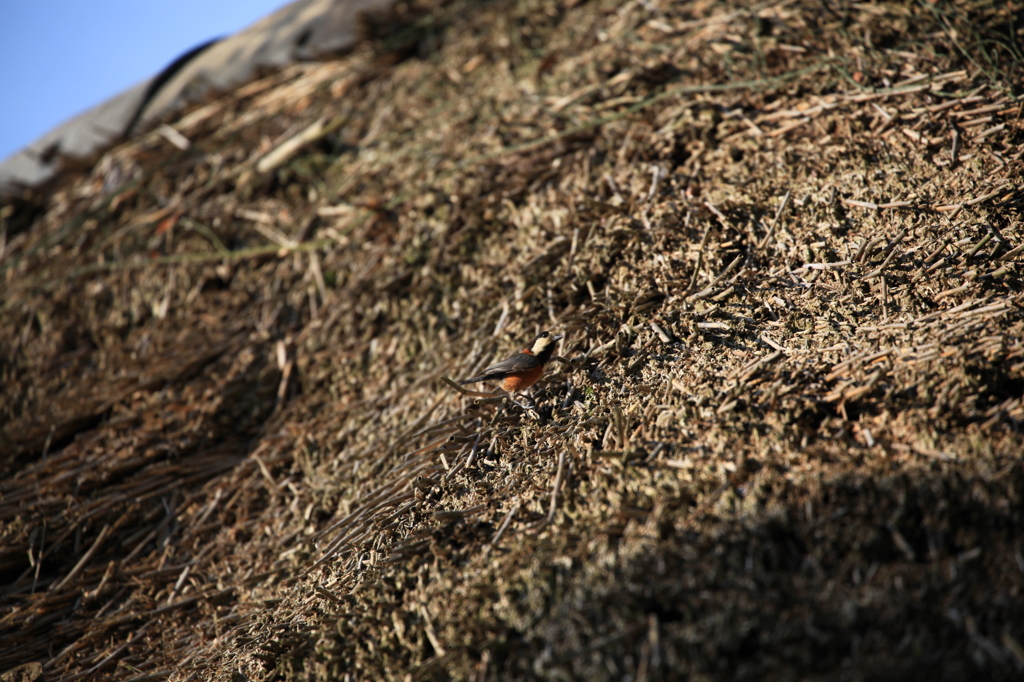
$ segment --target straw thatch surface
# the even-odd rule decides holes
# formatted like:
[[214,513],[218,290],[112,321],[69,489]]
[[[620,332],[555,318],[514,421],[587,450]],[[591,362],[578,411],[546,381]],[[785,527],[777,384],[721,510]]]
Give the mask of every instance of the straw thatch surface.
[[[1021,73],[1011,6],[981,3],[597,2],[442,3],[373,19],[370,42],[345,60],[291,67],[194,110],[172,125],[107,154],[89,174],[66,175],[49,191],[3,209],[0,435],[1,672],[22,666],[3,679],[701,679],[1018,679],[1024,669],[1024,462],[1024,366]],[[511,352],[542,328],[567,334],[533,410],[459,393],[449,382]]]

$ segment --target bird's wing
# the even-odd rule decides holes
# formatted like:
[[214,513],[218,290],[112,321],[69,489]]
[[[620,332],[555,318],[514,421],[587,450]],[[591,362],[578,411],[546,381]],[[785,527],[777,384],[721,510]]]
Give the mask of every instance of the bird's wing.
[[538,357],[530,353],[525,352],[521,352],[503,361],[491,366],[484,370],[481,374],[490,376],[498,374],[502,374],[520,372],[535,368],[542,363]]

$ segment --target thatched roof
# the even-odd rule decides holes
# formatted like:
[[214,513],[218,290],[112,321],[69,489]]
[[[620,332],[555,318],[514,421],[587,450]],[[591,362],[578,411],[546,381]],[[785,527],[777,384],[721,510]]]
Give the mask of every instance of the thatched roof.
[[[1020,587],[1024,437],[1020,56],[1005,9],[965,3],[867,4],[692,2],[454,3],[402,6],[347,58],[292,66],[191,109],[170,125],[188,144],[157,131],[109,151],[95,167],[3,210],[0,431],[0,564],[3,574],[0,671],[18,667],[25,679],[804,679],[1016,679],[1024,667],[1024,601]],[[566,334],[532,410],[463,392],[451,383],[506,355],[544,328]]]

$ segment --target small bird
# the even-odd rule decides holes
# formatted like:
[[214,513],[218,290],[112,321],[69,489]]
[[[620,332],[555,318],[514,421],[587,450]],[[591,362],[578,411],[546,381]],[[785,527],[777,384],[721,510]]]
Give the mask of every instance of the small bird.
[[485,381],[499,381],[502,389],[510,393],[516,393],[532,386],[543,376],[545,364],[549,361],[559,340],[564,338],[560,335],[552,335],[548,330],[537,335],[530,346],[503,361],[489,367],[477,376],[461,381],[462,385]]

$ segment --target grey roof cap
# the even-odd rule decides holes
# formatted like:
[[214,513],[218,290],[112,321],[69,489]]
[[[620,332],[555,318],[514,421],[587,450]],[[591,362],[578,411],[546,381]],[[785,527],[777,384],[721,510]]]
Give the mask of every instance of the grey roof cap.
[[359,40],[359,16],[365,12],[383,11],[392,7],[396,0],[296,0],[232,36],[198,46],[180,56],[159,74],[138,84],[60,125],[0,163],[0,195],[16,195],[26,187],[35,187],[54,177],[62,165],[62,158],[89,159],[137,130],[147,128],[213,92],[222,92],[248,81],[262,69],[281,67],[295,61],[318,59],[350,50]]

